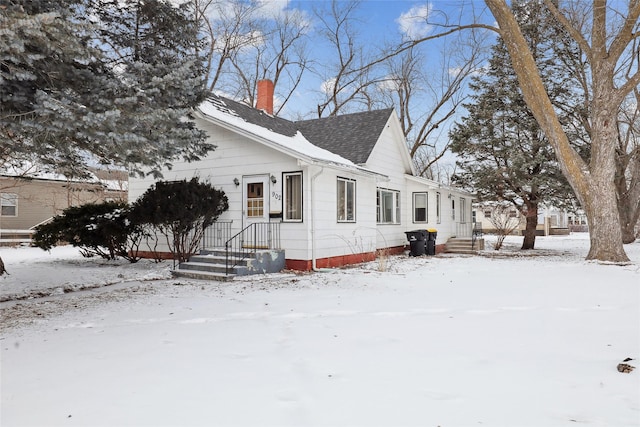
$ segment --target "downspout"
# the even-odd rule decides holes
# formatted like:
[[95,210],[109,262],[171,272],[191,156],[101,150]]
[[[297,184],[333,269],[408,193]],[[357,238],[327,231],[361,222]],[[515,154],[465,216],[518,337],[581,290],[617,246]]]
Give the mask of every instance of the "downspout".
[[314,185],[315,181],[320,174],[324,171],[324,166],[320,166],[320,170],[315,174],[311,178],[310,188],[311,204],[311,232],[312,248],[311,246],[312,254],[312,270],[315,272],[321,271],[317,268],[316,261],[316,253],[315,220],[316,222],[314,211],[315,213],[315,207],[316,201],[314,195]]

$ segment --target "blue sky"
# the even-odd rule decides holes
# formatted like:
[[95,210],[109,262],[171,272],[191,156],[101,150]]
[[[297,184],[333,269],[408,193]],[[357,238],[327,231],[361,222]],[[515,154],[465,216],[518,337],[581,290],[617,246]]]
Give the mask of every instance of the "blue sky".
[[[457,22],[463,12],[470,15],[466,23],[472,21],[471,12],[493,19],[487,11],[483,0],[450,0],[420,1],[364,0],[354,15],[358,20],[353,24],[357,27],[358,39],[371,54],[375,54],[387,43],[397,43],[404,39],[424,37],[437,30],[426,24],[425,17],[429,14],[436,20],[442,21],[445,14]],[[307,73],[302,84],[297,93],[297,97],[289,101],[285,115],[314,111],[318,94],[324,83],[319,76]],[[295,9],[304,11],[312,26],[320,26],[312,9],[331,7],[331,0],[261,0],[265,9],[274,11]],[[429,59],[427,66],[433,67],[438,66],[443,40],[428,43],[421,47]],[[312,42],[313,57],[323,58],[324,53],[329,51],[328,46],[321,40],[314,38]],[[333,58],[325,55],[324,59],[328,65]]]
[[[385,45],[397,45],[403,40],[421,38],[439,32],[441,28],[435,28],[426,24],[427,15],[438,23],[447,22],[452,25],[462,22],[466,24],[472,23],[475,17],[479,17],[486,23],[493,24],[493,18],[487,11],[484,0],[444,0],[420,1],[362,0],[350,18],[357,35],[355,44],[364,48],[369,54],[369,58],[378,57]],[[280,116],[290,119],[318,117],[318,104],[327,99],[322,92],[323,87],[327,87],[335,76],[336,52],[318,32],[322,25],[314,10],[319,8],[326,10],[332,6],[331,0],[257,0],[260,6],[256,13],[268,20],[280,15],[283,11],[302,11],[302,18],[309,26],[307,44],[310,58],[314,60],[312,70],[305,71],[301,82],[287,102],[284,110],[279,112]],[[454,39],[459,36],[466,44],[469,33],[457,33],[457,36],[439,39],[420,44],[420,64],[419,86],[413,92],[411,114],[417,129],[440,101],[448,80],[459,69],[458,65],[467,61],[458,54],[468,48],[455,44]],[[455,118],[448,115],[443,108],[430,122],[439,121],[439,116],[448,117],[446,124],[441,122],[437,131],[429,135],[429,143],[441,147],[447,139],[448,128]],[[281,77],[276,88],[276,107],[283,96],[289,96],[292,81]],[[352,103],[345,109],[341,109],[339,114],[360,111],[369,107],[361,103]],[[382,78],[393,76],[388,68],[381,67],[375,70],[375,77]],[[384,108],[391,105],[386,97],[383,102],[374,104],[374,108]],[[345,1],[338,4],[338,8],[345,8],[350,3]],[[322,114],[326,115],[334,109],[331,107]],[[353,88],[346,87],[345,94]],[[456,117],[461,111],[460,107],[456,112]],[[392,80],[387,80],[385,84],[390,84]]]

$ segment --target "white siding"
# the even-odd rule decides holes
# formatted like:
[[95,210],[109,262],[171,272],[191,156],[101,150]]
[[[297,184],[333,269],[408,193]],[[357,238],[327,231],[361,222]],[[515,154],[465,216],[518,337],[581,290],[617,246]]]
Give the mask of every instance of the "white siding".
[[[202,160],[190,163],[181,161],[173,162],[173,169],[163,171],[163,181],[189,179],[196,175],[203,181],[209,182],[215,187],[223,190],[228,198],[229,210],[220,216],[220,220],[233,220],[232,231],[236,232],[240,231],[242,226],[242,185],[238,186],[234,185],[234,177],[242,182],[242,176],[263,174],[274,175],[278,181],[274,184],[270,183],[269,194],[273,193],[282,194],[282,172],[301,170],[296,159],[268,148],[246,138],[199,119],[196,124],[207,131],[209,135],[209,141],[218,147]],[[131,203],[142,195],[155,180],[150,177],[143,179],[132,177],[129,183],[129,199]],[[272,211],[281,211],[281,201],[272,199],[271,207]],[[297,224],[285,224],[289,227]]]
[[[317,258],[323,258],[375,251],[375,217],[372,213],[375,206],[375,184],[373,178],[357,174],[349,173],[328,167],[323,168],[315,166],[307,169],[305,173],[304,221],[307,225],[308,234],[299,236],[306,241],[301,240],[294,246],[290,244],[292,251],[287,250],[287,259],[312,259],[312,254]],[[338,177],[356,180],[356,222],[337,222],[337,181]],[[307,254],[300,253],[295,249],[304,247],[307,249]],[[315,238],[315,248],[312,239],[312,232]],[[296,236],[287,236],[295,240]],[[314,194],[311,198],[312,188]]]
[[[228,197],[230,209],[221,216],[220,220],[233,220],[233,232],[240,231],[242,224],[242,187],[234,184],[235,177],[242,183],[242,177],[249,175],[274,175],[278,182],[270,184],[269,194],[275,194],[270,203],[272,213],[282,211],[282,173],[302,171],[303,189],[303,222],[282,222],[281,227],[281,245],[287,259],[303,261],[372,252],[378,249],[407,245],[405,231],[432,228],[438,229],[437,244],[442,244],[456,232],[457,226],[451,219],[451,200],[447,197],[452,194],[459,210],[459,197],[467,197],[467,221],[471,221],[471,199],[469,195],[447,187],[442,189],[433,181],[412,177],[413,168],[397,118],[391,116],[365,166],[369,169],[378,172],[380,176],[328,166],[311,165],[204,120],[198,120],[197,125],[209,132],[210,141],[218,147],[201,161],[189,163],[175,162],[171,171],[164,171],[164,180],[189,179],[195,175],[223,190]],[[337,183],[338,177],[356,180],[356,222],[337,222]],[[376,224],[376,197],[378,187],[400,192],[400,222],[396,224]],[[413,192],[428,192],[428,223],[413,223]],[[153,179],[139,179],[134,177],[130,179],[129,200],[134,201],[153,183]],[[436,192],[441,194],[441,222],[437,224],[436,207]],[[461,217],[457,212],[456,221]]]
[[[376,246],[375,201],[375,180],[372,176],[343,171],[329,167],[310,166],[302,164],[296,159],[205,121],[201,120],[197,123],[209,133],[210,141],[218,147],[201,161],[189,163],[175,162],[172,170],[163,172],[163,180],[179,180],[199,176],[202,181],[208,181],[215,187],[223,190],[229,199],[229,210],[221,216],[219,220],[233,220],[233,232],[240,231],[242,221],[242,188],[233,184],[234,177],[241,181],[243,175],[269,174],[277,177],[277,184],[271,184],[270,191],[282,195],[282,172],[303,172],[303,222],[282,222],[281,227],[281,245],[287,259],[300,260],[311,260],[313,255],[317,258],[322,258],[374,251]],[[338,176],[356,180],[356,223],[337,223],[337,199],[336,192]],[[130,181],[129,200],[134,201],[155,181],[151,178],[141,179],[133,177]],[[271,210],[281,211],[281,202],[271,199]],[[312,224],[315,224],[316,247],[312,244]],[[311,196],[312,186],[315,194],[313,200]]]
[[[378,248],[401,246],[407,243],[405,231],[420,229],[434,229],[438,230],[437,244],[443,244],[451,237],[456,235],[460,228],[460,198],[466,198],[466,222],[471,223],[471,195],[449,187],[440,187],[437,182],[420,178],[411,178],[413,172],[407,146],[396,119],[391,117],[376,146],[372,152],[367,162],[367,167],[388,176],[388,182],[378,182],[378,187],[393,190],[399,190],[401,194],[401,224],[377,224],[377,230]],[[419,223],[413,221],[413,192],[426,192],[428,196],[428,221]],[[441,195],[441,221],[437,223],[436,204],[436,195],[439,191]],[[452,221],[451,202],[449,195],[456,201],[456,219]]]
[[[366,165],[370,169],[388,176],[389,181],[379,181],[376,187],[400,192],[400,222],[396,224],[377,224],[377,231],[376,236],[378,249],[400,246],[406,244],[406,236],[404,232],[412,229],[407,220],[410,216],[412,207],[411,203],[407,204],[408,191],[405,175],[412,173],[410,161],[405,143],[396,119],[391,116],[369,158]],[[372,201],[375,223],[376,205],[376,193],[374,193]]]

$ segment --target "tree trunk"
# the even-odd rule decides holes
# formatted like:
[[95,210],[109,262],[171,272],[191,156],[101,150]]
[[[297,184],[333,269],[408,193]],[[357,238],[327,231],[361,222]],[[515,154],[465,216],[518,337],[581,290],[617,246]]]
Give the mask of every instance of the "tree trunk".
[[[634,224],[627,214],[625,217],[621,217],[622,236],[623,244],[627,244],[635,242],[636,239],[635,226]],[[628,214],[628,212],[625,213]]]
[[591,159],[589,167],[590,175],[589,191],[584,196],[586,202],[584,206],[589,224],[591,247],[586,259],[617,263],[624,263],[629,262],[622,243],[622,235],[615,182],[617,168],[616,163],[617,155],[616,151],[618,134],[617,123],[618,108],[612,102],[611,97],[613,80],[603,77],[613,72],[612,65],[602,63],[600,67],[594,67],[594,98],[592,102]]
[[524,232],[524,236],[523,243],[521,249],[526,250],[534,249],[535,245],[536,233],[537,227],[538,207],[537,203],[527,203],[526,226]]
[[[588,166],[571,146],[547,93],[530,50],[517,22],[505,0],[484,0],[499,24],[501,35],[508,50],[526,102],[553,147],[561,169],[574,190],[588,217],[591,247],[586,259],[617,263],[628,263],[629,259],[624,251],[614,183],[617,133],[617,115],[623,96],[614,86],[613,78],[616,61],[606,50],[606,22],[603,15],[605,7],[594,8],[593,39],[589,58],[591,62],[593,99],[590,112],[592,122],[591,143],[591,160]],[[630,32],[626,25],[624,31]]]
[[620,219],[622,235],[622,240],[624,244],[633,243],[636,239],[635,226],[640,218],[640,198],[635,199],[628,196],[629,192],[624,182],[624,175],[622,179],[616,179],[616,184],[618,196],[618,208]]
[[585,209],[589,226],[590,240],[591,245],[590,250],[587,256],[586,260],[596,260],[615,263],[627,263],[629,260],[622,245],[622,233],[620,222],[619,213],[617,209],[617,201],[614,193],[603,185],[594,185],[589,198],[589,202]]
[[624,244],[633,243],[636,239],[635,227],[640,218],[640,147],[634,149],[635,151],[628,156],[623,154],[618,156],[617,161],[617,170],[615,184],[618,197],[618,208],[622,232],[622,239]]

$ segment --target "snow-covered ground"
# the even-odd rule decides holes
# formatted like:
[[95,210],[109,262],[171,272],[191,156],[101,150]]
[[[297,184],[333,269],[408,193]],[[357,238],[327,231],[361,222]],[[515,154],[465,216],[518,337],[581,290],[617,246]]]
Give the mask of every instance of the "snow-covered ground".
[[[640,426],[640,242],[625,247],[634,265],[616,266],[583,261],[588,249],[588,235],[538,237],[536,251],[523,253],[517,250],[521,239],[507,238],[507,249],[498,253],[488,250],[481,256],[395,257],[346,269],[300,274],[288,272],[216,283],[170,278],[171,263],[114,263],[81,258],[73,248],[57,248],[49,254],[33,248],[0,248],[0,253],[11,275],[0,278],[1,388],[1,426],[453,426]],[[625,359],[638,369],[622,374],[615,367]]]

